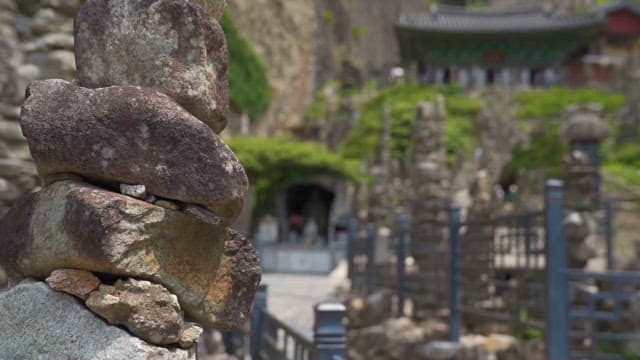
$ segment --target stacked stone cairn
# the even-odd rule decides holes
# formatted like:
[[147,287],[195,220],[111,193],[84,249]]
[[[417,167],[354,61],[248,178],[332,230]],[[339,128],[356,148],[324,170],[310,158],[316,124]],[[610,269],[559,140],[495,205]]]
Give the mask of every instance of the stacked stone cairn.
[[[50,358],[100,359],[105,358],[193,358],[193,346],[202,330],[200,325],[226,330],[242,327],[249,316],[253,296],[261,277],[256,251],[249,241],[228,226],[238,218],[249,184],[242,165],[218,135],[225,127],[228,108],[228,55],[225,36],[217,20],[200,4],[186,0],[89,0],[79,9],[75,19],[75,55],[79,80],[77,84],[57,79],[32,82],[28,87],[21,115],[21,126],[40,176],[44,179],[44,189],[23,199],[0,220],[0,263],[9,277],[9,291],[0,294],[0,358],[46,354]],[[68,293],[82,300],[89,309],[111,325],[121,326],[144,341],[135,340],[116,326],[98,327],[82,303],[69,303],[69,296],[58,292]],[[24,278],[45,279],[54,292],[42,284]],[[89,327],[82,335],[65,328]],[[97,343],[89,352],[84,336]],[[199,324],[185,322],[185,317]]]
[[566,111],[567,122],[561,130],[561,137],[569,144],[570,152],[565,158],[565,170],[563,178],[565,186],[565,207],[568,211],[564,222],[566,239],[572,251],[568,254],[568,263],[571,268],[586,268],[592,260],[596,259],[599,253],[604,254],[604,241],[598,233],[598,224],[604,222],[599,217],[598,211],[601,206],[600,201],[600,185],[601,181],[599,165],[600,161],[595,149],[592,154],[583,147],[597,145],[610,136],[610,131],[602,119],[602,108],[598,105],[591,104],[583,106],[570,106]]
[[448,294],[446,276],[447,263],[446,252],[448,244],[447,230],[448,220],[446,209],[447,196],[449,189],[448,174],[446,159],[444,124],[446,117],[445,103],[443,96],[439,96],[434,103],[424,103],[418,106],[415,124],[412,136],[412,150],[410,156],[410,172],[412,196],[413,200],[410,205],[411,213],[415,215],[411,223],[412,253],[419,268],[420,284],[430,284],[413,290],[419,293],[420,302],[416,304],[415,312],[418,318],[424,318],[430,316],[429,312],[446,301]]

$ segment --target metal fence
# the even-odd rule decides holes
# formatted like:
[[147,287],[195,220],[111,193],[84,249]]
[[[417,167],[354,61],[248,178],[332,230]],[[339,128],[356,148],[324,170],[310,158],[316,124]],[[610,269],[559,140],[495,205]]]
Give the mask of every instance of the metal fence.
[[[449,309],[450,335],[452,341],[457,341],[462,331],[473,332],[477,324],[488,322],[506,324],[515,333],[538,338],[545,343],[548,359],[640,359],[640,272],[616,272],[614,249],[620,222],[616,214],[621,207],[621,202],[607,202],[603,212],[602,229],[606,241],[608,270],[595,273],[567,268],[567,246],[564,231],[563,187],[560,181],[548,181],[545,194],[545,209],[498,217],[461,219],[459,209],[450,209],[449,251],[438,256],[447,256],[449,265],[431,276],[447,279],[448,296],[438,295],[441,307]],[[354,219],[350,225],[349,258],[349,275],[355,290],[364,294],[383,288],[395,290],[398,300],[398,315],[405,315],[405,302],[424,295],[424,291],[414,291],[428,287],[424,277],[418,276],[406,258],[411,256],[406,220],[402,217],[394,228],[395,251],[383,268],[375,262],[376,227],[371,224],[364,225],[359,232]]]
[[459,223],[455,208],[451,214],[451,255],[450,273],[453,304],[451,315],[454,320],[451,331],[453,340],[457,340],[457,334],[461,323],[466,323],[468,331],[474,332],[473,323],[481,324],[487,320],[506,323],[515,328],[526,329],[531,327],[539,329],[544,328],[545,308],[545,281],[546,247],[543,212],[535,212],[484,219],[471,219]]
[[252,313],[251,326],[251,331],[246,333],[240,332],[224,333],[226,350],[228,354],[237,356],[242,359],[267,360],[346,360],[346,331],[344,326],[345,308],[342,303],[325,302],[315,305],[313,309],[315,318],[312,337],[307,336],[267,311],[267,287],[262,285],[256,294]]

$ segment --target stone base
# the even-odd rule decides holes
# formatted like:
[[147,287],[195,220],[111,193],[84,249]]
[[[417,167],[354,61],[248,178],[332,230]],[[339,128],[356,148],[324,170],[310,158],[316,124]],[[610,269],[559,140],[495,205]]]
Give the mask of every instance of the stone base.
[[196,360],[195,347],[188,350],[153,346],[117,327],[109,325],[89,311],[81,302],[69,295],[55,292],[42,282],[34,282],[21,284],[0,295],[0,356],[1,360],[26,359],[57,359],[102,360],[116,359],[139,360],[153,359],[162,360]]

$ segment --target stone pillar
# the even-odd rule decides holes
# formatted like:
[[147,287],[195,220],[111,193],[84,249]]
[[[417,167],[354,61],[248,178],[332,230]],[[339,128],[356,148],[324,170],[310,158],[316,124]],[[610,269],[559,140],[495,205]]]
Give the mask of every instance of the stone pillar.
[[445,134],[444,130],[445,112],[445,105],[443,96],[439,96],[434,103],[423,103],[418,108],[412,138],[412,149],[410,155],[410,175],[413,200],[410,204],[410,214],[412,218],[410,230],[411,238],[411,253],[417,263],[420,276],[425,279],[421,281],[419,301],[416,305],[416,316],[425,317],[432,306],[447,304],[447,277],[441,275],[446,272],[447,264],[446,252],[448,247],[447,236],[447,223],[446,205],[448,189],[448,173],[446,163]]
[[369,199],[369,209],[368,214],[369,222],[374,223],[378,228],[376,248],[383,252],[378,254],[377,259],[381,260],[388,257],[392,248],[390,241],[391,231],[393,224],[394,201],[393,194],[390,190],[392,186],[391,165],[391,130],[392,122],[390,104],[384,103],[383,125],[380,138],[379,156],[370,170],[373,177],[372,188]]
[[620,141],[627,142],[636,141],[638,138],[638,126],[640,123],[640,54],[634,53],[628,60],[624,67],[622,72],[623,76],[623,89],[627,99],[627,106],[622,116],[622,128],[620,134]]
[[601,116],[601,107],[593,105],[582,107],[573,106],[568,108],[566,124],[561,131],[561,135],[568,143],[570,152],[565,160],[565,172],[564,176],[565,192],[565,206],[566,210],[565,229],[568,245],[572,250],[569,254],[569,266],[573,268],[582,268],[586,266],[588,261],[597,254],[596,243],[592,238],[597,235],[595,212],[599,210],[600,204],[600,143],[610,135],[609,129],[603,122]]
[[562,138],[568,142],[570,153],[566,160],[565,182],[567,207],[578,210],[595,210],[599,205],[600,181],[600,145],[603,140],[610,136],[610,131],[601,119],[601,107],[594,105],[583,107],[572,106],[567,109],[567,123],[561,131]]

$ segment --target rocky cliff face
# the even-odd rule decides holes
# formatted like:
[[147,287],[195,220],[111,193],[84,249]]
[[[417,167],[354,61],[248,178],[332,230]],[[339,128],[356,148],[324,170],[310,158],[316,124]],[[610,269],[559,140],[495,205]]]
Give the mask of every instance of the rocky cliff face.
[[233,18],[243,35],[252,42],[258,55],[262,58],[268,69],[269,80],[274,93],[272,106],[261,125],[260,133],[277,133],[295,123],[298,114],[302,112],[311,96],[313,87],[313,67],[314,63],[313,36],[315,15],[314,10],[314,0],[230,0],[229,7]]
[[229,9],[240,30],[253,44],[268,68],[270,83],[274,90],[274,99],[271,109],[262,123],[260,133],[279,133],[299,123],[301,115],[312,98],[314,91],[329,80],[337,78],[347,69],[378,77],[384,77],[390,67],[400,63],[393,25],[400,11],[424,11],[426,7],[424,0],[300,0],[296,1],[278,0],[229,0]]

